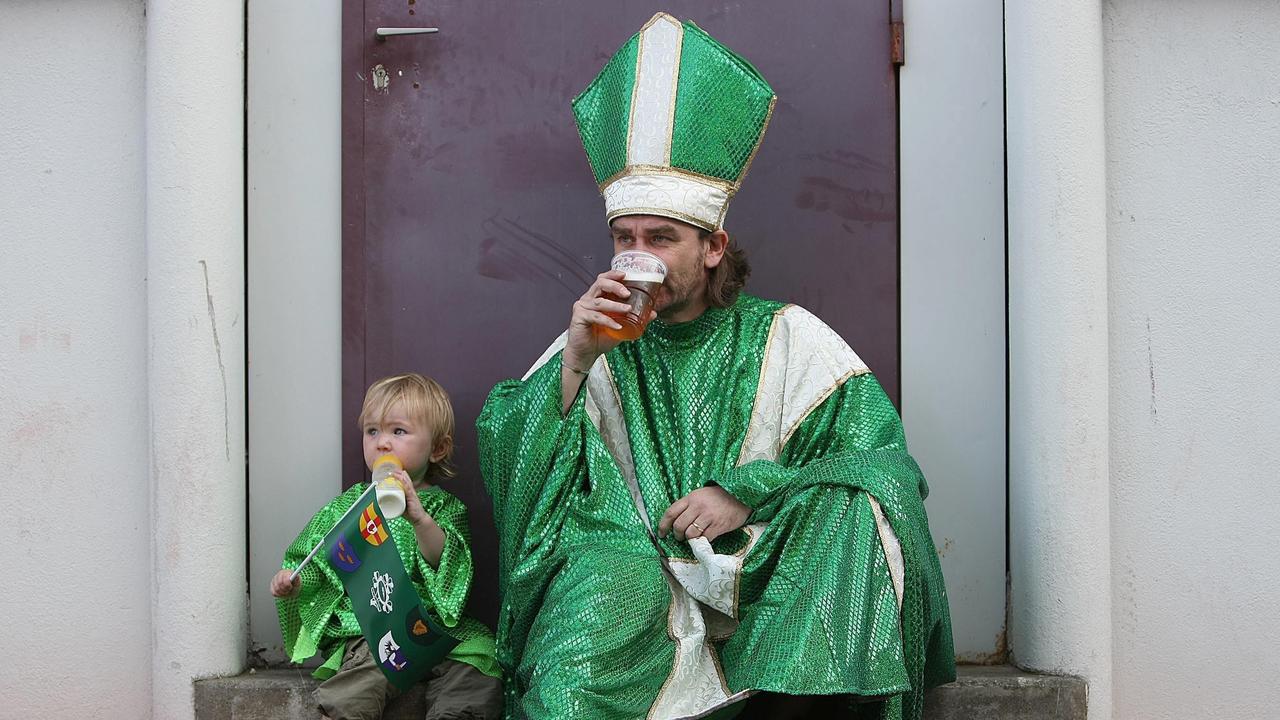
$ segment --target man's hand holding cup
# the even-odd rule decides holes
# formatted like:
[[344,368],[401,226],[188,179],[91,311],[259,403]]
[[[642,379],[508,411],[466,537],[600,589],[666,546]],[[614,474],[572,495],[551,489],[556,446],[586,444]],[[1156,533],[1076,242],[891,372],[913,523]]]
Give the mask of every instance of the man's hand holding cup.
[[640,251],[624,251],[613,258],[611,270],[601,273],[585,294],[574,304],[563,361],[575,370],[586,372],[599,356],[607,353],[623,341],[640,338],[647,326],[657,315],[654,305],[654,298],[665,279],[667,268],[661,259],[649,253]]

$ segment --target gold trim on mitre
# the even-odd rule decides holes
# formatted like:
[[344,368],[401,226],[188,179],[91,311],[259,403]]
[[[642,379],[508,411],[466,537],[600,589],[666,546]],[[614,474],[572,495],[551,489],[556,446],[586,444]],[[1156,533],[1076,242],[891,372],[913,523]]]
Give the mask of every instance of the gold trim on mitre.
[[615,182],[625,177],[635,175],[664,175],[682,177],[714,187],[719,188],[731,197],[735,194],[738,188],[734,183],[716,177],[677,167],[653,165],[629,165],[597,185],[602,195],[606,188]]
[[678,79],[684,28],[678,19],[666,13],[656,13],[638,32],[637,50],[625,148],[627,164],[669,164],[674,118],[674,105],[678,87]]
[[755,145],[735,183],[734,182],[735,190],[740,187],[752,165],[759,150],[772,118],[773,113],[776,105],[777,97],[775,93],[770,99],[767,113],[756,140]]
[[668,111],[667,131],[666,135],[664,157],[664,164],[670,166],[673,146],[676,103],[679,88],[680,70],[683,54],[684,25],[677,20],[679,27],[675,53],[675,65],[672,78],[672,88]]
[[605,201],[607,222],[621,215],[644,214],[670,217],[710,231],[717,230],[731,196],[722,185],[713,185],[678,173],[665,172],[650,174],[632,174],[619,178],[606,187],[602,194]]

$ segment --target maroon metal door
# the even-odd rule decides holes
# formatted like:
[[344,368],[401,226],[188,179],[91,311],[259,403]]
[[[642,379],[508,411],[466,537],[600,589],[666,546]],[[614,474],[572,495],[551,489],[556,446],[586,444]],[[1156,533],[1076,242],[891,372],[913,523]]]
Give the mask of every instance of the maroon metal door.
[[[448,486],[470,508],[476,564],[472,609],[488,621],[496,617],[495,544],[490,508],[476,461],[474,422],[487,392],[498,380],[521,375],[567,324],[571,303],[606,265],[611,249],[600,199],[573,123],[569,100],[589,83],[613,52],[658,9],[637,0],[513,2],[509,0],[368,0],[343,4],[343,370],[344,484],[365,477],[354,421],[367,383],[386,374],[414,369],[437,378],[452,394],[458,421],[456,444],[460,476]],[[895,401],[898,391],[898,302],[895,77],[890,59],[889,3],[812,0],[802,3],[742,3],[669,0],[660,9],[693,21],[755,64],[779,95],[772,124],[742,190],[730,207],[725,227],[745,246],[754,267],[750,293],[805,305],[838,330],[870,365]],[[374,39],[377,27],[439,27],[439,34]]]

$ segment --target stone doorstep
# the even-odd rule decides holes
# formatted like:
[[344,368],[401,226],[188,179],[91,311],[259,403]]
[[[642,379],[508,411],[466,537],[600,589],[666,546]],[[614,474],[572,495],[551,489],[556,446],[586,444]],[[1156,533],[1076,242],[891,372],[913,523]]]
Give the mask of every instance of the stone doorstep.
[[[961,666],[956,682],[936,688],[928,694],[924,716],[928,720],[1086,720],[1086,684],[1079,678],[1031,674],[1008,666]],[[314,720],[319,717],[311,693],[318,684],[306,669],[272,669],[231,677],[202,680],[195,683],[195,720]],[[426,712],[422,690],[419,685],[389,705],[384,716],[385,720],[420,720]]]
[[1083,679],[1076,677],[1034,674],[1011,666],[959,666],[955,682],[935,688],[927,694],[924,716],[927,720],[1041,720],[1087,720],[1087,685]]

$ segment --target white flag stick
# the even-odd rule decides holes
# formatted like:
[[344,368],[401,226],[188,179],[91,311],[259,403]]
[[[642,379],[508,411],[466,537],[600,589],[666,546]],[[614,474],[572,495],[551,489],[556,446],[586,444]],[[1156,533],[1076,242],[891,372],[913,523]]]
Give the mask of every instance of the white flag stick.
[[358,507],[365,496],[377,486],[373,483],[370,483],[369,487],[360,495],[349,509],[344,513],[334,525],[316,545],[292,573],[289,578],[291,585],[296,579],[302,570],[313,558],[325,543],[329,535],[338,524],[342,523],[349,514]]

